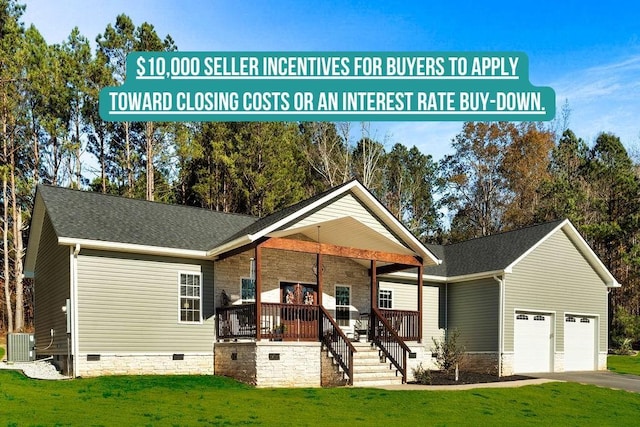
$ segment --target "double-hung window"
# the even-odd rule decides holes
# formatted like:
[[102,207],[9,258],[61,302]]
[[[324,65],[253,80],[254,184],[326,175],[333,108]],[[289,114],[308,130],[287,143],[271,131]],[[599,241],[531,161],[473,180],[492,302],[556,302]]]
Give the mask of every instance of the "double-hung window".
[[241,278],[241,297],[242,303],[246,303],[255,302],[255,280],[248,278]]
[[202,322],[202,279],[200,273],[179,273],[179,318],[181,322],[198,323]]
[[393,309],[393,291],[389,289],[380,289],[378,295],[378,307],[382,309]]
[[335,296],[336,314],[335,318],[338,325],[341,326],[350,326],[350,287],[346,286],[341,286],[337,285],[335,288]]

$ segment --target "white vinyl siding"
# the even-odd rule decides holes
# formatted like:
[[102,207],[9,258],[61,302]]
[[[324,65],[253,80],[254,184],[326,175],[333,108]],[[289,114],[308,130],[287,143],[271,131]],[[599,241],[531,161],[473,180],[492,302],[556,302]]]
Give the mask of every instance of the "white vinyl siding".
[[[384,226],[382,222],[367,209],[351,194],[347,194],[331,202],[331,203],[299,221],[289,228],[301,228],[345,217],[351,218],[365,225],[393,243],[393,247],[397,250],[404,247],[407,254],[411,252]],[[348,236],[352,239],[357,239],[359,236]],[[357,247],[359,245],[353,244],[351,246]]]
[[[81,250],[78,259],[78,285],[79,347],[81,355],[87,353],[107,354],[174,353],[211,353],[215,335],[213,297],[213,266],[211,262],[175,258],[97,251]],[[202,323],[179,323],[176,307],[179,296],[179,288],[176,284],[179,273],[188,273],[201,276],[202,291],[201,295]]]

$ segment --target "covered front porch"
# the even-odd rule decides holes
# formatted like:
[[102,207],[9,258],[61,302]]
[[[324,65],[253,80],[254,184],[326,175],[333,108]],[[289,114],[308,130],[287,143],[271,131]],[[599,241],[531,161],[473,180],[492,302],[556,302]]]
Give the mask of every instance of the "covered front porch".
[[[413,353],[407,343],[421,343],[423,324],[423,266],[436,264],[439,260],[357,181],[351,181],[292,207],[279,214],[260,220],[232,240],[216,249],[214,268],[214,286],[216,294],[216,347],[230,349],[228,354],[216,359],[216,365],[243,358],[243,351],[252,347],[256,366],[260,351],[269,348],[317,349],[328,353],[350,385],[354,379],[354,355],[370,349],[369,345],[362,346],[359,342],[367,342],[380,353],[378,360],[385,360],[406,382],[407,360]],[[403,284],[396,289],[379,289],[379,276],[398,271],[415,272],[415,279]],[[248,370],[250,365],[225,365],[224,372],[234,374],[235,370]]]
[[[241,256],[249,262],[249,277],[242,283],[253,285],[253,289],[239,289],[246,296],[229,304],[224,300],[216,310],[216,337],[219,342],[297,342],[320,343],[339,366],[349,384],[353,383],[354,355],[357,351],[354,341],[367,342],[379,350],[404,382],[407,377],[407,360],[412,354],[407,342],[422,342],[422,260],[414,255],[342,246],[305,240],[305,235],[299,233],[288,238],[270,237],[239,253],[231,254],[229,258]],[[378,274],[409,269],[415,271],[415,283],[409,285],[415,294],[412,298],[414,310],[379,307]],[[273,269],[274,264],[296,266],[285,271]],[[291,281],[292,276],[302,280]],[[392,304],[382,299],[383,304]]]

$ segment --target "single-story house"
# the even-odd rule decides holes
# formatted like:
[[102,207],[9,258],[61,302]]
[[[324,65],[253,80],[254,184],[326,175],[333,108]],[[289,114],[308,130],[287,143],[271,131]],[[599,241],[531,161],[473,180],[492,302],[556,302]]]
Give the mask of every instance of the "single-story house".
[[516,372],[605,369],[607,334],[607,290],[618,284],[569,222],[559,221],[448,246],[427,246],[421,243],[356,179],[263,218],[219,212],[39,185],[36,194],[25,264],[26,275],[34,276],[36,355],[53,356],[55,363],[74,376],[121,374],[213,374],[230,376],[260,386],[314,386],[343,384],[366,385],[407,381],[414,366],[434,367],[433,338],[440,339],[446,331],[456,327],[469,355],[466,369],[487,370],[504,376]]

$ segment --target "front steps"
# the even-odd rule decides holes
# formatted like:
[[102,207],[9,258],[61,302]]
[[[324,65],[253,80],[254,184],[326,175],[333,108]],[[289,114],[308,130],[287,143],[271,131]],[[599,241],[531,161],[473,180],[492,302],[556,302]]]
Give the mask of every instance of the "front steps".
[[385,356],[381,356],[378,347],[371,347],[371,344],[367,342],[352,342],[357,351],[354,353],[353,368],[354,375],[353,382],[353,386],[358,387],[364,387],[386,385],[402,384],[402,376],[399,372],[396,376],[396,369],[394,365],[390,370],[390,362],[387,361]]

